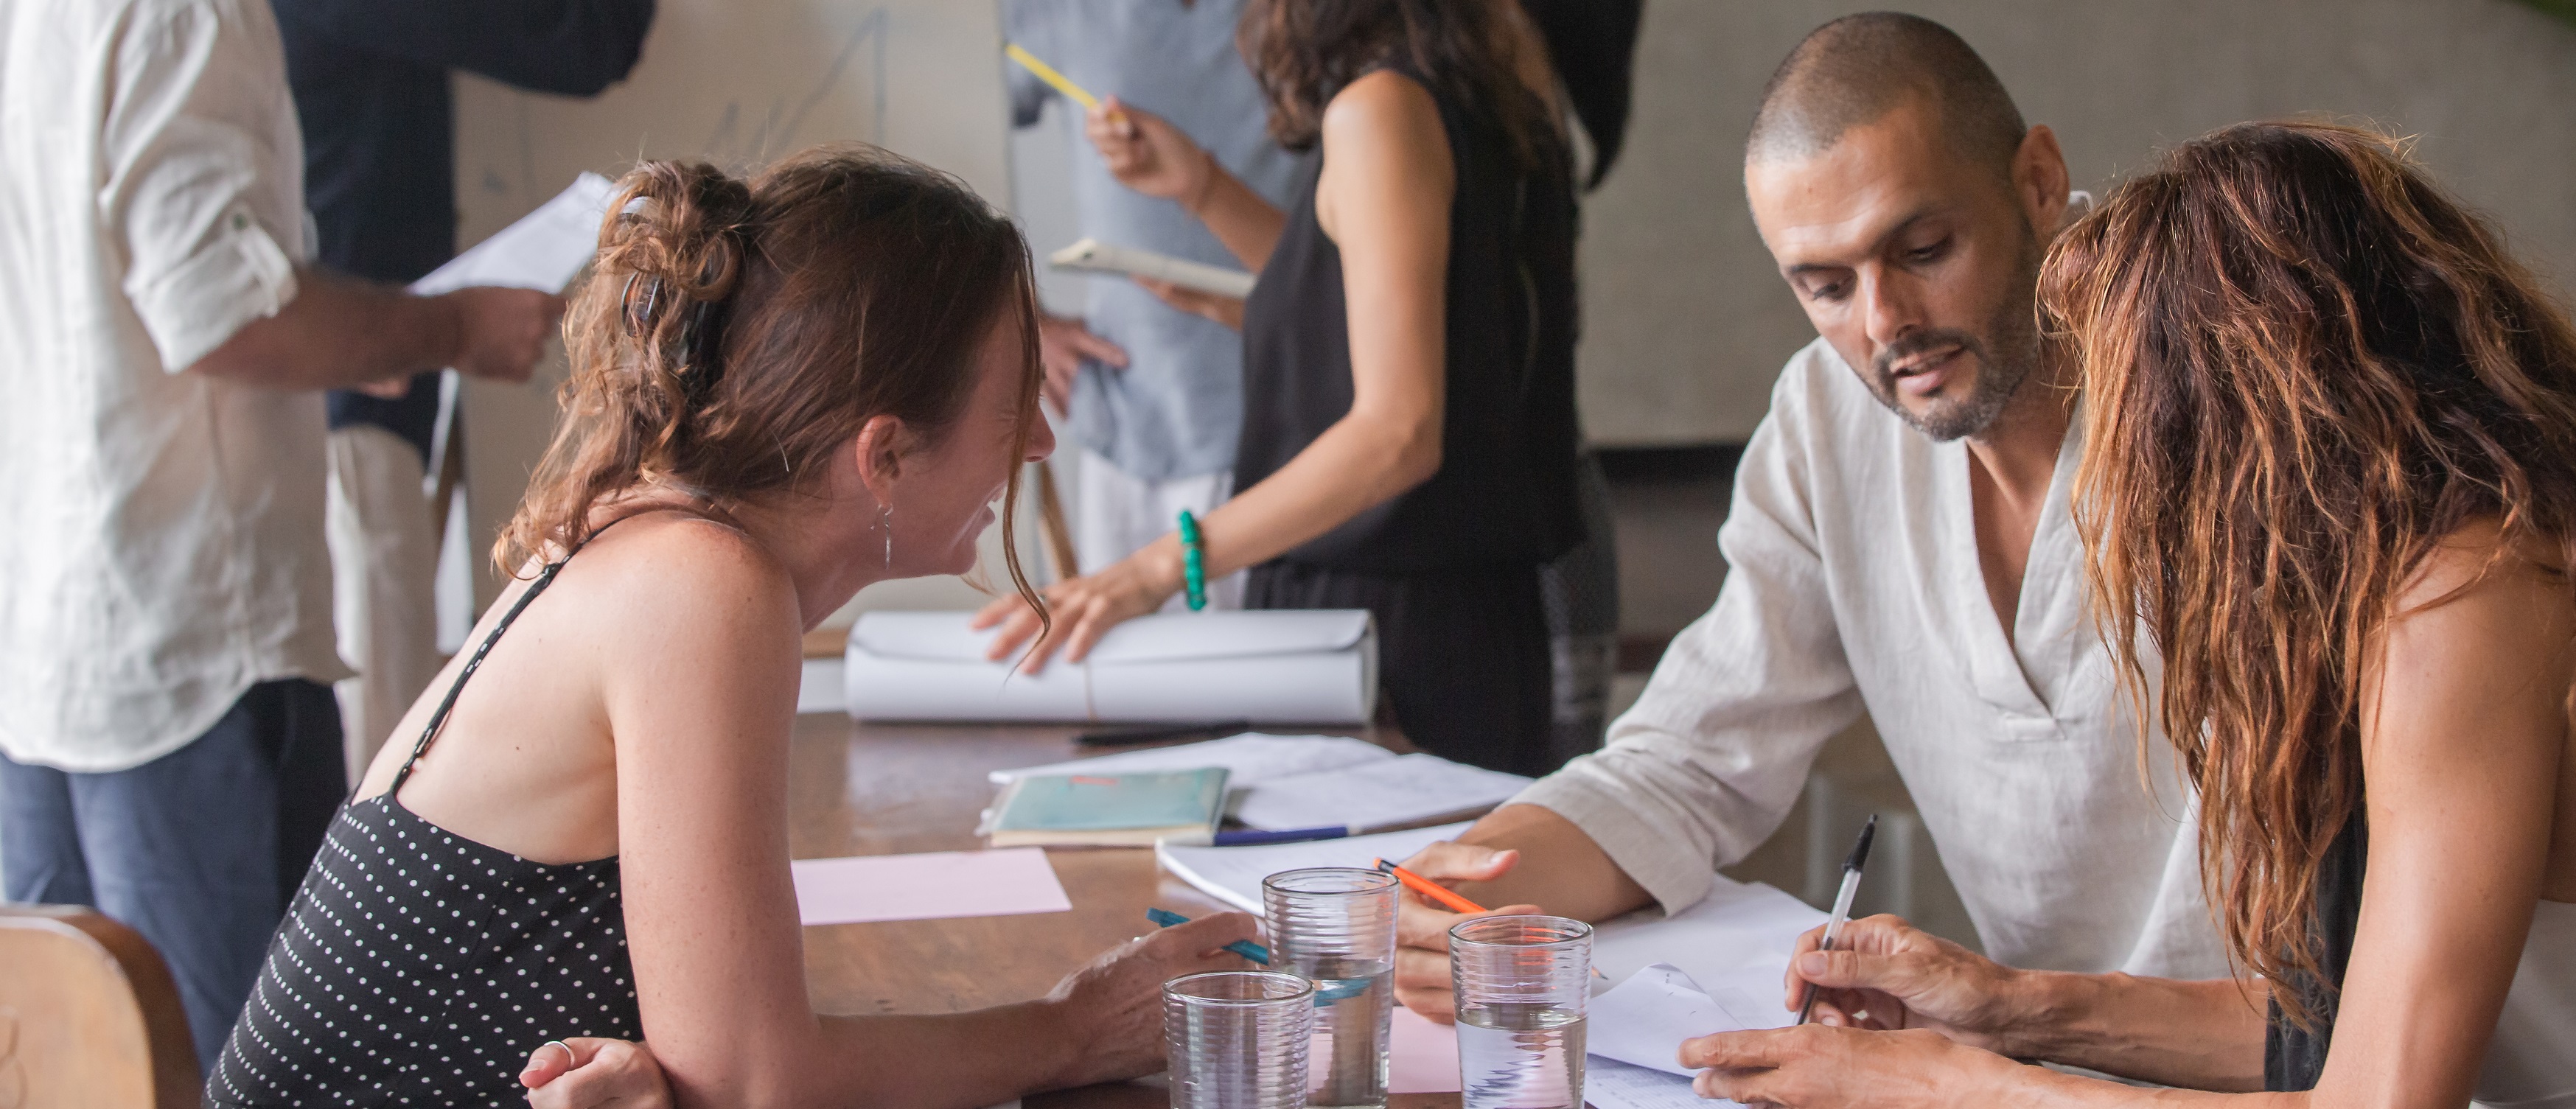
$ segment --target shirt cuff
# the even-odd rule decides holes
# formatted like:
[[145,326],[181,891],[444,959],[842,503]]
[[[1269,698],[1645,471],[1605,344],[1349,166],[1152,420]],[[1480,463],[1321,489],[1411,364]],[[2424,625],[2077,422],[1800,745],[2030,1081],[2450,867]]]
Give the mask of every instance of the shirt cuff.
[[294,264],[265,227],[243,208],[236,207],[222,216],[220,225],[205,246],[145,288],[130,290],[134,307],[161,356],[166,372],[183,372],[223,344],[248,323],[275,315],[297,295],[299,287]]
[[1705,897],[1713,886],[1714,867],[1710,859],[1695,850],[1686,838],[1655,826],[1640,815],[1633,801],[1575,775],[1562,771],[1535,782],[1507,803],[1543,807],[1571,821],[1599,846],[1623,872],[1647,891],[1669,915],[1682,911]]

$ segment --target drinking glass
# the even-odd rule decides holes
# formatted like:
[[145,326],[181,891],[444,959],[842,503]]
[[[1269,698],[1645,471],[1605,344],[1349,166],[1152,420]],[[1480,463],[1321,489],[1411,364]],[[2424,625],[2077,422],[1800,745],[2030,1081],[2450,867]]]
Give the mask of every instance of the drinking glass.
[[1314,984],[1296,975],[1266,971],[1220,971],[1183,976],[1167,982],[1163,988],[1171,1109],[1297,1109],[1305,1103],[1309,1043],[1315,1021]]
[[1322,1107],[1373,1107],[1386,1105],[1398,882],[1392,875],[1365,868],[1327,867],[1282,871],[1264,879],[1263,889],[1274,967],[1312,979],[1317,989],[1315,1039],[1311,1053],[1308,1105]]
[[1586,1003],[1588,995],[1593,928],[1582,921],[1543,915],[1476,917],[1449,930],[1463,1103],[1466,1109],[1582,1109]]

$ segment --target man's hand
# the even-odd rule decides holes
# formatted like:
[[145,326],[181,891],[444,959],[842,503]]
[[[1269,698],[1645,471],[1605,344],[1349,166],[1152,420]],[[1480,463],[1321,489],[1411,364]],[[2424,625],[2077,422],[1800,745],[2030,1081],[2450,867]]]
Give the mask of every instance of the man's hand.
[[2014,1055],[2011,1034],[2020,1014],[2019,989],[2024,974],[1988,960],[1954,943],[1912,927],[1901,918],[1884,914],[1847,923],[1836,950],[1821,951],[1822,926],[1800,935],[1785,983],[1785,1005],[1798,1010],[1811,984],[1820,991],[1813,1014],[1816,1023],[1880,1030],[1928,1029],[1954,1041]]
[[1160,117],[1127,105],[1114,95],[1086,113],[1085,132],[1113,176],[1128,187],[1146,195],[1180,202],[1184,207],[1195,211],[1217,176],[1214,158],[1176,127]]
[[520,1077],[532,1109],[670,1109],[672,1101],[663,1070],[644,1044],[614,1039],[576,1038],[550,1042],[534,1051]]
[[1129,361],[1127,353],[1119,346],[1090,332],[1081,318],[1040,313],[1039,340],[1044,377],[1044,395],[1059,413],[1069,413],[1070,392],[1083,360],[1092,359],[1116,368],[1125,368]]
[[[1477,915],[1521,915],[1542,912],[1538,906],[1524,904],[1496,908],[1485,914],[1458,914],[1406,888],[1399,893],[1396,964],[1394,975],[1395,996],[1403,1004],[1436,1023],[1449,1024],[1455,1020],[1455,1002],[1450,965],[1450,928]],[[1433,882],[1454,886],[1459,881],[1493,881],[1519,861],[1519,852],[1444,841],[1430,845],[1401,864]]]
[[563,298],[537,290],[489,287],[460,289],[435,298],[453,311],[456,321],[456,348],[451,365],[465,375],[519,384],[528,380],[565,308]]
[[1243,299],[1187,288],[1170,282],[1136,275],[1132,279],[1174,309],[1206,318],[1238,332],[1242,329],[1245,303]]

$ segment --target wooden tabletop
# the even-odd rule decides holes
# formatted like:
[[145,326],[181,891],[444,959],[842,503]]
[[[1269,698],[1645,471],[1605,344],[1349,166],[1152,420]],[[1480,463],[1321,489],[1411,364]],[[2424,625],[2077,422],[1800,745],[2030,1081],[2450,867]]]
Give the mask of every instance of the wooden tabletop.
[[[1147,929],[1143,911],[1155,904],[1194,916],[1226,907],[1158,870],[1151,849],[1049,850],[1049,858],[1074,908],[1068,913],[819,926],[803,930],[808,986],[818,1010],[835,1013],[953,1012],[1044,996],[1064,974]],[[836,714],[799,717],[791,756],[790,845],[795,858],[976,849],[978,815],[993,797],[988,772],[1077,757],[1084,752],[1070,741],[1080,728],[1054,726],[858,725]],[[1158,1085],[1128,1082],[1029,1098],[1028,1109],[1142,1109],[1167,1105],[1167,1092]],[[1445,1109],[1459,1105],[1458,1094],[1397,1095],[1390,1104],[1399,1109]],[[1339,730],[1401,750],[1411,749],[1392,731]]]

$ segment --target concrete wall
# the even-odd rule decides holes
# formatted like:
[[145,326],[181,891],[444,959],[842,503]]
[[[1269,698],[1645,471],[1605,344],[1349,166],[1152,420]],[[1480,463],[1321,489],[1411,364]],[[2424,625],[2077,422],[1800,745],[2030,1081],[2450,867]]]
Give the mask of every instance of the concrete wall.
[[1587,207],[1583,255],[1587,336],[1580,363],[1586,422],[1594,440],[1615,445],[1742,441],[1765,411],[1769,387],[1786,355],[1814,335],[1775,273],[1744,208],[1740,148],[1762,84],[1790,47],[1813,26],[1848,12],[1893,5],[1939,20],[1961,33],[1999,73],[2029,120],[2057,130],[2079,185],[2098,188],[2145,163],[2158,147],[2234,121],[2316,112],[2372,121],[2420,137],[2419,154],[2443,180],[2498,221],[2522,256],[2566,289],[2576,288],[2576,28],[2511,0],[1920,0],[1899,5],[1807,0],[1651,0],[1641,46],[1637,112],[1625,159]]

